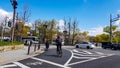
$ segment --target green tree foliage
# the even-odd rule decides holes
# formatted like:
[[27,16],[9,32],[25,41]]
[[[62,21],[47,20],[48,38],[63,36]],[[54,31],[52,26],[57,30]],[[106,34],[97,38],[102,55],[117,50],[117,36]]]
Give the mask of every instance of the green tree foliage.
[[107,34],[100,34],[102,35],[98,35],[95,37],[95,41],[99,43],[102,42],[109,42],[109,35]]
[[17,42],[18,38],[19,37],[24,36],[28,36],[27,32],[30,32],[30,27],[29,26],[25,26],[23,22],[22,21],[18,21],[20,22],[16,23],[15,30],[15,38]]
[[[110,33],[110,26],[106,26],[103,30],[104,32],[109,33]],[[118,26],[114,26],[116,25],[112,26],[112,32],[115,31]]]
[[40,36],[41,40],[45,40],[43,39],[46,38],[50,40],[51,42],[54,38],[55,34],[57,34],[56,30],[57,31],[56,25],[56,21],[54,19],[50,21],[42,21],[39,19],[34,22],[37,24],[36,30],[39,31],[39,38]]
[[115,31],[113,34],[113,42],[116,43],[120,43],[120,31]]

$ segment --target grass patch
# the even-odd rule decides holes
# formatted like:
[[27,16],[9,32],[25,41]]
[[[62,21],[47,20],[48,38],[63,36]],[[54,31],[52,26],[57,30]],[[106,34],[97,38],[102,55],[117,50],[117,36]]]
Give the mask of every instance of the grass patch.
[[7,46],[16,45],[25,44],[22,42],[12,42],[14,43],[10,42],[6,42],[2,41],[1,43],[0,41],[0,46]]

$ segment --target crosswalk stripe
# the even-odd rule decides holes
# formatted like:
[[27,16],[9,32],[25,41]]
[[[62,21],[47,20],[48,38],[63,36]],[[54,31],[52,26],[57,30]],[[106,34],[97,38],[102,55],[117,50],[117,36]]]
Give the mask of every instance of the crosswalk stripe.
[[19,62],[12,62],[15,64],[23,68],[31,68]]
[[82,51],[88,54],[93,54],[91,52],[84,50]]
[[76,62],[69,64],[68,63],[69,67],[71,65],[73,65],[86,62],[98,59],[105,57],[108,57],[106,56],[102,56],[97,58],[92,58],[87,60]]
[[85,56],[92,56],[90,57],[98,56],[102,56],[100,55],[85,55],[74,53],[74,55]]
[[67,67],[60,64],[49,61],[46,60],[33,57],[30,59],[32,59],[44,62],[54,65],[65,68],[69,68],[71,67]]
[[100,55],[105,55],[103,53],[99,52],[94,52]]
[[87,54],[88,54],[88,53],[81,51],[79,51],[75,49],[73,49],[73,52],[76,53]]
[[14,64],[11,64],[9,65],[0,66],[0,68],[2,68],[13,67],[18,66]]
[[81,57],[73,56],[74,58],[81,59],[90,59],[94,57]]

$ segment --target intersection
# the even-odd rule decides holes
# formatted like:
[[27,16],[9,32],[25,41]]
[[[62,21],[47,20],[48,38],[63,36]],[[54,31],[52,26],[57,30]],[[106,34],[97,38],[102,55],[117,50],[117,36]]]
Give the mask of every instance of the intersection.
[[[56,53],[56,48],[54,47],[52,48],[51,48],[47,51],[39,55],[31,57],[27,59],[22,60],[13,62],[8,64],[2,65],[0,68],[9,68],[7,67],[12,68],[78,68],[82,67],[86,68],[90,68],[91,64],[93,66],[92,62],[93,63],[97,62],[96,63],[97,65],[94,64],[95,67],[96,65],[96,67],[100,65],[98,64],[102,65],[103,62],[104,64],[104,62],[101,61],[104,60],[108,60],[108,61],[105,62],[111,61],[110,60],[107,59],[109,58],[118,59],[116,60],[120,59],[118,55],[115,55],[115,53],[100,52],[100,50],[103,50],[100,48],[92,49],[88,50],[90,49],[77,49],[73,47],[74,48],[63,48],[63,55],[62,57],[58,57]],[[88,66],[84,67],[83,64],[90,64],[90,66]],[[118,57],[116,58],[113,57]],[[101,63],[98,62],[102,62],[102,63]]]

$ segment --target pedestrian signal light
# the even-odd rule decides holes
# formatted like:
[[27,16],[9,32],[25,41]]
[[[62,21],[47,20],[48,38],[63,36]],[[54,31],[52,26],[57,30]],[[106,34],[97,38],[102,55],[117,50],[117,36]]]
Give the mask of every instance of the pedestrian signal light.
[[8,21],[8,27],[11,27],[12,26],[12,22]]

